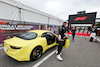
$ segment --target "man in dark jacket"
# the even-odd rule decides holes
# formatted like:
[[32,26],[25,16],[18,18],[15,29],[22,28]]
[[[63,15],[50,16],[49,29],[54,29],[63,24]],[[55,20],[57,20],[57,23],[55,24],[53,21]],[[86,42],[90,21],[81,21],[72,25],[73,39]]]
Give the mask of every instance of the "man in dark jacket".
[[65,41],[63,41],[64,36],[66,38],[67,38],[66,34],[66,30],[67,30],[65,26],[66,26],[67,22],[63,22],[63,24],[59,29],[58,42],[59,46],[58,44],[58,48],[56,52],[57,56],[58,61],[59,60],[63,60],[60,55],[63,54],[61,52],[64,45],[65,45]]
[[72,39],[74,43],[74,41],[75,33],[76,29],[75,25],[72,29]]

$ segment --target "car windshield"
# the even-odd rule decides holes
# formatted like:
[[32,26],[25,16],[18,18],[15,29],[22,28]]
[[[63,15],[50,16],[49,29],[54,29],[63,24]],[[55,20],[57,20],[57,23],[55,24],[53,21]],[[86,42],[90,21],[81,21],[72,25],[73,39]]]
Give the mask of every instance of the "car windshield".
[[27,40],[35,39],[37,37],[37,33],[31,32],[25,32],[27,33],[23,33],[17,36],[17,37]]

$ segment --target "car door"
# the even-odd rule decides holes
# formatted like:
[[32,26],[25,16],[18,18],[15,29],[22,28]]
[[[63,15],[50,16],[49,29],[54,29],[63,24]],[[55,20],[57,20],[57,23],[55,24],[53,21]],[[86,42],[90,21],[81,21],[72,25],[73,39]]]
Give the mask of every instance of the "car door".
[[[56,45],[56,41],[55,36],[53,33],[49,32],[46,32],[42,34],[42,37],[45,37],[47,41],[47,49],[52,47]],[[54,39],[53,40],[53,38],[54,38]]]
[[70,39],[66,38],[68,39],[65,39],[65,45],[63,47],[67,49],[69,47],[70,43]]
[[56,45],[56,41],[55,36],[53,33],[50,32],[46,33],[50,35],[50,37],[48,47],[49,48],[50,48]]

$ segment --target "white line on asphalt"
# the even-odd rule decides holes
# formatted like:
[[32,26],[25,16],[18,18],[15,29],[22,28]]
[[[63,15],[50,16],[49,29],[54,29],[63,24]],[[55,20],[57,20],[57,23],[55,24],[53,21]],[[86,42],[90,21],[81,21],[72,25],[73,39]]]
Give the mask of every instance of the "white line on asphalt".
[[3,49],[5,47],[0,47],[0,49]]
[[55,53],[56,50],[55,50],[52,52],[41,60],[37,63],[31,67],[37,67],[45,61],[51,56]]

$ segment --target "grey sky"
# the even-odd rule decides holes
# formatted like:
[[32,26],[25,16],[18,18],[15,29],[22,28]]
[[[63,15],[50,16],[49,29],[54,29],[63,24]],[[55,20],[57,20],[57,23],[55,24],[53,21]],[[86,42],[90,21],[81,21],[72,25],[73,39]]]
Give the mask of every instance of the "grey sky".
[[100,0],[17,0],[15,1],[20,1],[22,3],[34,8],[44,12],[52,15],[60,18],[64,20],[68,19],[68,15],[72,14],[76,14],[78,12],[76,11],[81,11],[86,10],[87,14],[89,12],[97,12],[97,18],[100,18]]

